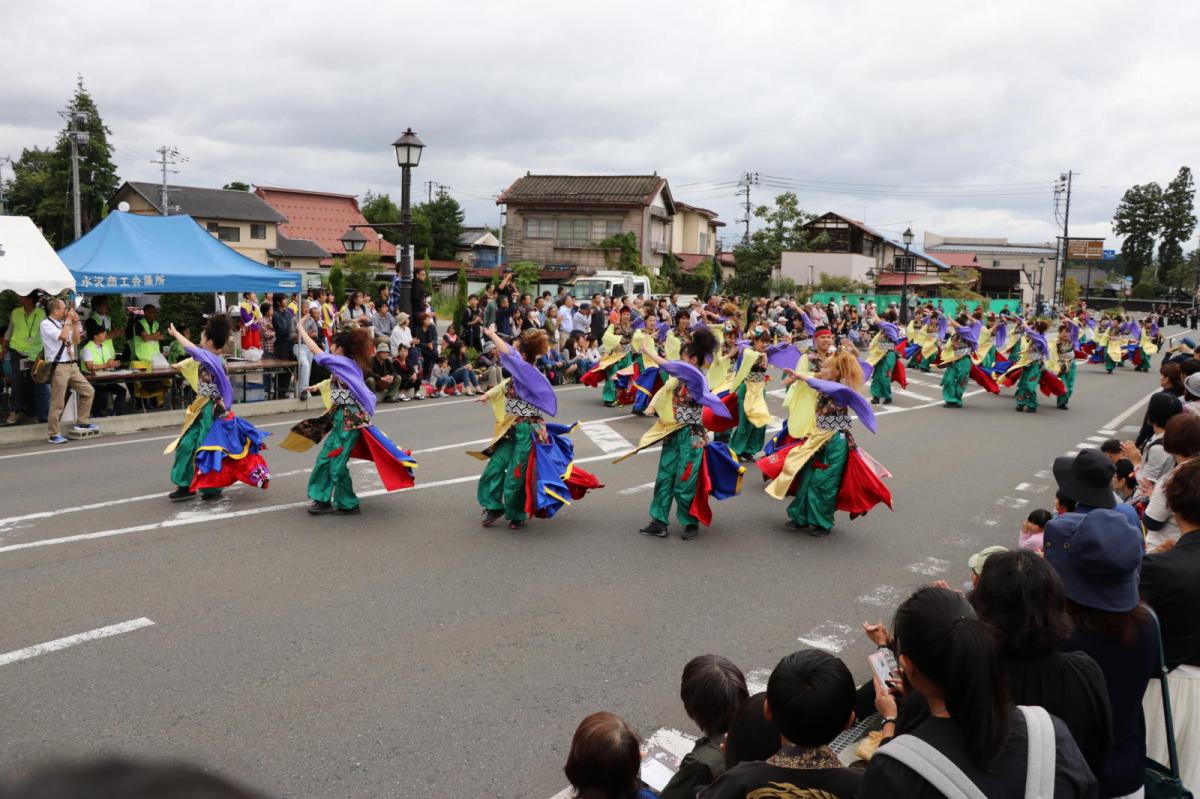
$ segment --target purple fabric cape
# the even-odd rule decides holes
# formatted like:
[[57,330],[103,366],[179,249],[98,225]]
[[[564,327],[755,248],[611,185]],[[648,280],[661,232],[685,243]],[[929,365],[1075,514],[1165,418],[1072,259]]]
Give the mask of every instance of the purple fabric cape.
[[1129,333],[1132,338],[1140,341],[1141,335],[1141,330],[1140,325],[1136,322],[1130,322],[1130,328]]
[[221,394],[222,402],[226,409],[232,408],[234,401],[233,389],[224,367],[224,363],[218,355],[203,349],[195,347],[186,347],[185,352],[199,363],[212,375]]
[[998,349],[1002,349],[1006,343],[1008,331],[1007,322],[1001,321],[997,326],[995,330],[994,346]]
[[1045,357],[1049,357],[1049,347],[1044,335],[1037,332],[1031,328],[1027,328],[1022,332],[1036,350],[1037,350]]
[[875,415],[871,406],[862,395],[841,383],[814,378],[804,378],[808,385],[815,390],[831,397],[836,403],[853,411],[866,428],[873,433],[877,432]]
[[801,312],[800,316],[805,328],[806,333],[809,337],[815,335],[816,328],[813,322],[807,312]]
[[502,354],[500,358],[501,364],[510,374],[516,389],[517,397],[532,404],[549,416],[555,416],[557,412],[557,398],[547,378],[535,367],[527,362],[517,353],[510,349],[508,353]]
[[678,379],[687,389],[692,399],[710,409],[714,414],[727,419],[732,418],[730,413],[722,401],[710,391],[704,374],[694,366],[684,361],[667,361],[661,368],[672,376]]
[[888,340],[894,343],[900,340],[902,336],[898,327],[894,324],[886,321],[880,320],[878,323],[880,329]]
[[790,343],[785,342],[769,346],[767,352],[767,361],[769,365],[777,368],[795,371],[801,356],[800,350]]
[[672,327],[669,323],[660,320],[657,324],[657,328],[655,336],[656,341],[660,343],[664,342]]
[[978,335],[974,327],[969,325],[956,328],[958,337],[969,344],[973,348],[978,348]]
[[314,360],[326,369],[341,382],[345,385],[361,408],[369,415],[375,414],[376,401],[375,394],[366,385],[361,368],[355,361],[344,356],[326,353],[315,354]]
[[1069,339],[1073,348],[1078,349],[1079,345],[1079,334],[1080,330],[1078,325],[1073,321],[1068,321],[1068,327]]

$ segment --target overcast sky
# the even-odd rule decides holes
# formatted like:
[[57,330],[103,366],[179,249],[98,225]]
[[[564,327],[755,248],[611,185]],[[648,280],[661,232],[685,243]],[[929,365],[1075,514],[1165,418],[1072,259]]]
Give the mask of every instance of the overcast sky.
[[1200,146],[1198,2],[788,2],[419,2],[170,2],[5,0],[0,42],[0,156],[51,143],[79,72],[110,129],[121,178],[157,181],[153,150],[168,143],[190,158],[173,182],[218,187],[229,181],[359,194],[369,189],[398,195],[400,175],[389,144],[410,125],[428,145],[414,177],[414,194],[423,194],[426,179],[443,183],[466,208],[468,224],[497,224],[494,195],[526,171],[547,174],[662,174],[670,180],[676,199],[718,210],[732,244],[739,212],[730,182],[749,171],[761,175],[751,197],[759,204],[781,190],[766,184],[794,186],[804,210],[835,210],[898,234],[908,224],[922,232],[1042,241],[1054,238],[1053,183],[1062,171],[1079,170],[1071,212],[1071,235],[1110,236],[1109,219],[1123,189],[1134,183],[1169,180]]

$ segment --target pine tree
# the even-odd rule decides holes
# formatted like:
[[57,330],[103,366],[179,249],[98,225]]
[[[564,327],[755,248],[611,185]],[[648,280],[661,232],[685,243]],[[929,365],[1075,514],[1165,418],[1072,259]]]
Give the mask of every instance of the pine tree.
[[[30,216],[55,248],[63,247],[74,239],[73,213],[71,195],[71,147],[67,135],[69,125],[65,124],[52,148],[26,148],[13,166],[14,178],[5,185],[7,213]],[[112,160],[112,149],[107,140],[110,134],[80,76],[69,108],[71,112],[86,114],[86,120],[80,127],[89,134],[88,141],[79,145],[79,160],[81,215],[81,229],[84,234],[101,221],[107,210],[106,202],[115,192],[119,184],[116,167]]]
[[1144,272],[1152,271],[1155,246],[1155,241],[1162,227],[1162,207],[1163,193],[1161,188],[1155,181],[1146,184],[1136,185],[1126,191],[1113,217],[1113,229],[1116,234],[1125,237],[1121,249],[1127,275],[1133,276],[1135,284],[1141,281]]
[[1175,178],[1168,185],[1162,195],[1162,203],[1160,215],[1161,237],[1158,248],[1159,262],[1159,275],[1164,278],[1178,270],[1184,263],[1183,244],[1189,241],[1196,227],[1197,221],[1193,207],[1195,189],[1190,167],[1182,166]]

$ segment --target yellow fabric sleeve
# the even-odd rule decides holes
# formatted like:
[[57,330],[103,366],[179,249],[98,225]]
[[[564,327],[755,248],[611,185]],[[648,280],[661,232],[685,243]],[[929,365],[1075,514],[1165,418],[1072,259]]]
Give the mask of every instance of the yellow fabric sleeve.
[[787,413],[787,423],[789,435],[795,438],[799,438],[809,435],[816,427],[815,421],[818,393],[805,380],[797,380],[789,386],[782,405]]
[[673,332],[669,332],[666,337],[664,348],[666,358],[669,360],[679,360],[681,356],[682,340]]
[[199,390],[199,363],[192,358],[187,358],[176,363],[175,366],[180,372],[182,376],[189,386],[194,392]]

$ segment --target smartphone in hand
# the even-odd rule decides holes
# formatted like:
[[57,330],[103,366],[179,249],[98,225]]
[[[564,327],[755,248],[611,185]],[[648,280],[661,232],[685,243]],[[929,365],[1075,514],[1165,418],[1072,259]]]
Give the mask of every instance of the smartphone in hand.
[[892,652],[887,649],[880,649],[868,657],[868,662],[871,668],[873,676],[886,688],[891,688],[899,679],[899,669],[898,664]]

